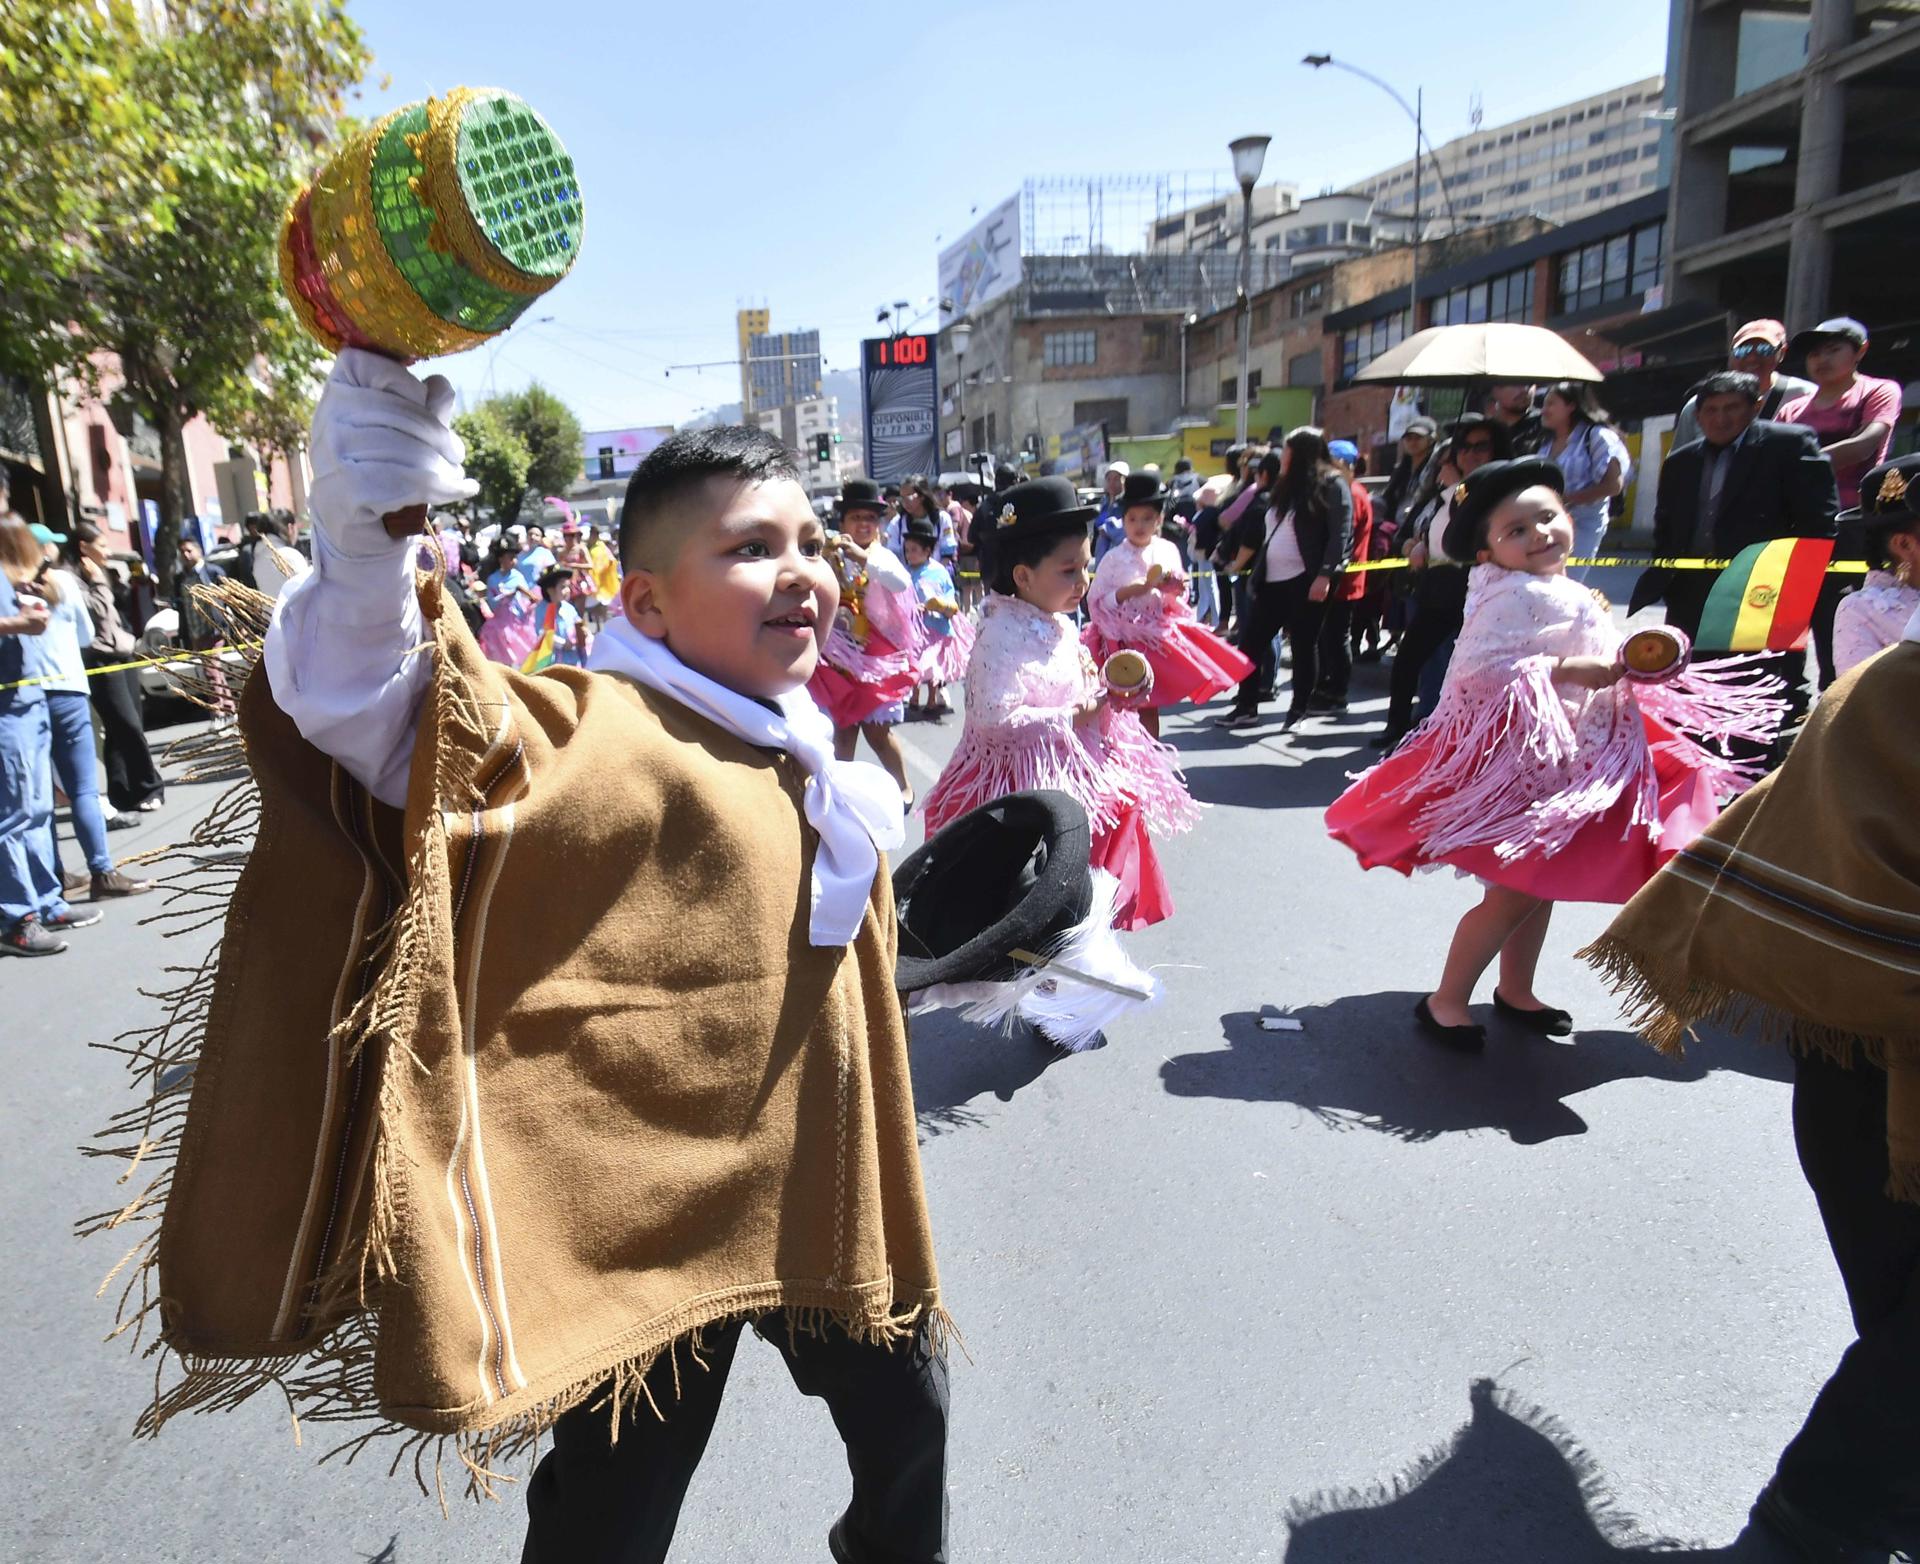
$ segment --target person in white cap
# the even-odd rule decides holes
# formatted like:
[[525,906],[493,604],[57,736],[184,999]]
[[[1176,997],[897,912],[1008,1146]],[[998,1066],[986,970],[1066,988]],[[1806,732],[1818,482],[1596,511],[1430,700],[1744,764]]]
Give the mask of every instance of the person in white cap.
[[1126,479],[1132,474],[1128,462],[1115,460],[1102,469],[1106,498],[1093,521],[1093,563],[1096,568],[1106,552],[1124,538],[1124,508],[1122,498]]

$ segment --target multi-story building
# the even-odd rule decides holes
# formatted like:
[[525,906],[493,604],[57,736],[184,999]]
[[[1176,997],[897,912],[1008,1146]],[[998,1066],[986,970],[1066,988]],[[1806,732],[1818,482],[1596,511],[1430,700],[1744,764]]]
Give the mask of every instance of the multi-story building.
[[[1236,248],[1241,234],[1242,202],[1238,189],[1154,221],[1146,234],[1144,247],[1148,252],[1181,253]],[[1277,182],[1255,186],[1252,192],[1252,214],[1257,246],[1261,237],[1300,206],[1298,186]]]
[[[1436,221],[1455,228],[1533,214],[1567,224],[1658,186],[1663,77],[1655,76],[1527,117],[1451,139],[1421,160],[1419,202],[1424,230],[1432,234]],[[1352,190],[1374,197],[1378,210],[1410,215],[1414,208],[1414,163],[1410,160],[1352,184]]]
[[748,398],[744,406],[751,410],[789,406],[820,394],[821,384],[820,336],[817,330],[776,333],[761,332],[750,338],[745,363]]
[[[1795,330],[1842,312],[1879,327],[1914,321],[1911,255],[1920,225],[1920,128],[1913,118],[1914,83],[1920,70],[1920,17],[1898,0],[1674,0],[1671,48],[1677,82],[1667,303],[1732,317],[1777,316]],[[1911,376],[1920,370],[1920,353],[1891,334],[1875,334],[1873,372]]]
[[761,408],[747,415],[748,421],[777,437],[800,457],[804,485],[812,496],[836,491],[840,480],[843,457],[838,398],[818,395],[776,407]]
[[741,408],[749,412],[754,405],[748,367],[750,345],[754,337],[765,334],[770,328],[770,310],[764,307],[740,309],[736,311],[737,356],[740,364],[741,390]]
[[[1293,185],[1264,185],[1253,189],[1251,247],[1268,260],[1270,274],[1289,275],[1407,242],[1410,231],[1410,218],[1381,210],[1370,195],[1353,192],[1329,192],[1301,201]],[[1155,223],[1149,237],[1150,253],[1239,253],[1241,201],[1236,193]]]

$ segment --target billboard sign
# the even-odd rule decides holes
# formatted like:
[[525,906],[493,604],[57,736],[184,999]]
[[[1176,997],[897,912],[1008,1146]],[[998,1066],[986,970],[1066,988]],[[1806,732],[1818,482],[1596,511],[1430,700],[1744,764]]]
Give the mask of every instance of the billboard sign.
[[671,426],[650,426],[615,430],[586,431],[582,436],[584,473],[589,480],[622,479],[629,477],[642,459],[665,440],[673,431]]
[[943,314],[943,321],[967,317],[1017,286],[1021,279],[1021,197],[1017,194],[1003,202],[954,243],[941,252],[938,260],[939,297],[950,306]]
[[898,483],[910,476],[933,474],[940,465],[938,446],[938,381],[935,339],[922,333],[863,341],[862,370],[867,476],[880,483]]
[[1108,458],[1107,428],[1103,421],[1072,428],[1048,439],[1048,454],[1042,465],[1043,475],[1093,478],[1106,465]]

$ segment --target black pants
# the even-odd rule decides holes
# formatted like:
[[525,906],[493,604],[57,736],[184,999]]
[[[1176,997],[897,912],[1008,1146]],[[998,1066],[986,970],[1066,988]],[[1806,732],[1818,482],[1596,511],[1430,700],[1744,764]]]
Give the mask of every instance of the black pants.
[[1424,665],[1437,649],[1458,635],[1463,623],[1469,571],[1454,565],[1439,565],[1420,570],[1414,591],[1411,620],[1395,652],[1391,674],[1387,737],[1395,742],[1413,728],[1421,674]]
[[[618,1440],[611,1442],[607,1408],[594,1409],[594,1396],[561,1417],[552,1429],[552,1449],[539,1463],[528,1489],[529,1526],[521,1564],[657,1564],[666,1559],[686,1491],[711,1434],[742,1328],[739,1322],[707,1331],[704,1372],[680,1350],[678,1398],[671,1364],[663,1357],[647,1380],[664,1420],[643,1401],[622,1419]],[[825,1401],[846,1447],[853,1494],[841,1526],[851,1557],[865,1564],[944,1564],[947,1559],[946,1455],[948,1384],[945,1361],[930,1354],[924,1334],[891,1350],[855,1342],[833,1327],[821,1336],[789,1333],[783,1317],[765,1319],[765,1339],[780,1351],[799,1390]]]
[[1356,604],[1336,595],[1327,602],[1319,642],[1320,681],[1317,693],[1337,702],[1345,702],[1348,698],[1354,654],[1350,641]]
[[134,810],[149,799],[162,797],[165,786],[148,746],[141,717],[141,698],[136,670],[129,669],[89,676],[89,691],[102,727],[108,799],[117,811]]
[[1815,1196],[1845,1286],[1858,1337],[1819,1394],[1805,1423],[1781,1457],[1774,1483],[1790,1499],[1837,1530],[1888,1550],[1920,1551],[1920,1208],[1888,1197],[1887,1076],[1863,1061],[1846,1070],[1818,1056],[1796,1059],[1793,1107],[1795,1138],[1803,1171]]
[[1311,600],[1310,589],[1316,577],[1306,573],[1283,582],[1257,584],[1250,592],[1239,645],[1244,654],[1256,662],[1256,669],[1239,687],[1233,709],[1237,713],[1258,711],[1263,678],[1259,663],[1263,650],[1271,657],[1271,641],[1284,630],[1292,656],[1289,716],[1297,717],[1303,714],[1316,686],[1319,665],[1318,643],[1328,604]]
[[1235,598],[1233,578],[1225,571],[1216,569],[1214,573],[1219,611],[1219,621],[1215,632],[1225,637],[1229,632],[1234,618]]

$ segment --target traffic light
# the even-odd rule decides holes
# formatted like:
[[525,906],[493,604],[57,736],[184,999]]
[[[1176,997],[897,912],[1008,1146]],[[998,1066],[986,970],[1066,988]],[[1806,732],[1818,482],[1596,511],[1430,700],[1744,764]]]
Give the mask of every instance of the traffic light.
[[831,463],[833,457],[832,453],[833,437],[830,433],[824,432],[816,435],[815,440],[814,458],[817,463],[826,464]]

